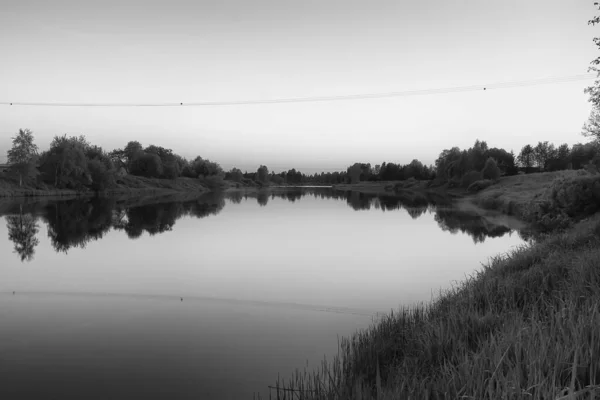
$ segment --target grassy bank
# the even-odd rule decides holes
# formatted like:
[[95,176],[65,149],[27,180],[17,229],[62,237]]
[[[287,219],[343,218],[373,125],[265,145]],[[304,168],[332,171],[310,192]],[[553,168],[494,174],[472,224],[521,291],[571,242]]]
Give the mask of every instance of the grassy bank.
[[600,265],[600,215],[595,215],[563,233],[548,237],[542,242],[496,257],[489,265],[459,286],[443,294],[431,304],[408,307],[381,319],[369,329],[342,340],[338,357],[322,366],[321,370],[298,372],[296,376],[278,383],[293,391],[280,392],[280,397],[307,399],[487,399],[510,398],[545,399],[591,398],[591,392],[600,395]]
[[[441,294],[430,304],[412,305],[380,319],[368,329],[341,340],[338,356],[323,363],[318,371],[297,371],[295,376],[278,381],[277,385],[289,390],[279,392],[280,399],[517,399],[591,399],[600,395],[600,252],[600,176],[577,171],[564,171],[501,178],[497,184],[473,195],[466,194],[462,202],[520,217],[527,220],[546,219],[550,233],[540,237],[537,242],[494,258],[488,265],[458,286]],[[351,187],[345,189],[376,190],[378,183],[368,183],[361,188]]]
[[501,178],[499,182],[474,195],[470,200],[475,204],[483,208],[496,210],[519,218],[534,224],[540,229],[547,232],[568,227],[574,222],[593,214],[600,210],[600,175],[579,170],[577,171],[564,171],[521,175]]
[[[176,179],[165,179],[147,178],[129,175],[121,178],[115,186],[100,193],[103,195],[134,195],[136,196],[175,192],[206,192],[210,191],[210,185],[198,179],[186,178],[181,177]],[[0,177],[0,197],[19,197],[42,196],[66,196],[70,197],[77,196],[95,196],[96,192],[86,189],[82,190],[60,189],[42,183],[19,186],[18,182],[14,179],[4,177]]]

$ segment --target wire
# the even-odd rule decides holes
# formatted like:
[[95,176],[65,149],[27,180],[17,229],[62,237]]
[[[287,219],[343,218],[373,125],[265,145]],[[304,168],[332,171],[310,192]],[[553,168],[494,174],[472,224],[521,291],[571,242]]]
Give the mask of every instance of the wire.
[[382,93],[357,94],[351,95],[323,96],[253,100],[198,102],[160,103],[86,103],[66,102],[62,103],[56,102],[0,102],[0,105],[17,106],[69,107],[178,107],[219,106],[252,105],[290,103],[319,102],[369,99],[397,97],[417,96],[475,91],[513,88],[589,80],[597,76],[593,73],[576,75],[506,82],[484,85],[478,85],[444,88],[401,91]]

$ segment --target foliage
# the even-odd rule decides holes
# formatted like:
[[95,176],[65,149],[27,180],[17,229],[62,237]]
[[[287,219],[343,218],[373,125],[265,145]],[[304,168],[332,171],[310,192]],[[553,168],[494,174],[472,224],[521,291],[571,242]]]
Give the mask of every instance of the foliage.
[[548,140],[543,142],[539,142],[533,149],[533,158],[535,162],[540,170],[544,170],[548,161],[552,154],[555,150],[553,145],[549,144]]
[[130,171],[133,175],[137,175],[147,177],[160,177],[163,173],[163,168],[162,163],[160,158],[157,154],[144,152],[138,152],[134,158],[130,167]]
[[40,162],[44,180],[49,183],[53,183],[57,188],[81,189],[83,186],[91,183],[91,179],[87,165],[87,160],[85,153],[88,144],[84,136],[74,137],[70,137],[64,136],[55,136],[50,145],[50,149],[42,154]]
[[[586,88],[584,92],[589,95],[589,101],[593,104],[593,108],[592,113],[590,117],[593,121],[597,121],[597,114],[600,109],[600,68],[599,70],[600,62],[600,56],[591,61],[588,71],[596,72],[598,76],[593,85]],[[588,25],[595,25],[600,23],[600,16],[596,16],[588,21]],[[595,37],[593,40],[596,46],[600,49],[600,37]],[[590,133],[597,137],[596,131],[592,130]],[[597,2],[593,4],[595,4],[600,11],[600,6]],[[594,129],[595,125],[591,128]],[[584,130],[585,133],[585,127]]]
[[256,177],[257,182],[264,184],[268,183],[269,179],[269,172],[267,167],[263,165],[262,165],[258,168],[257,173],[257,179]]
[[231,180],[235,182],[241,182],[243,177],[242,172],[240,169],[234,167],[227,173],[226,174],[225,178],[229,180]]
[[125,168],[126,172],[130,172],[130,167],[138,153],[142,152],[142,146],[139,142],[135,141],[131,141],[122,149],[116,149],[109,153],[110,157],[116,165],[120,168]]
[[483,170],[482,169],[483,178],[487,180],[496,181],[500,178],[501,172],[497,165],[496,160],[490,157],[486,160]]
[[525,218],[534,223],[541,229],[548,231],[568,227],[572,221],[594,214],[600,209],[600,175],[583,172],[580,176],[568,178],[562,177],[555,179],[542,198],[537,201],[530,204],[525,213]]
[[582,135],[593,139],[600,142],[600,110],[595,106],[591,111],[588,120],[584,125],[582,129]]
[[530,169],[533,166],[535,157],[534,156],[534,149],[531,145],[527,144],[521,150],[517,158],[518,162],[526,169],[526,171]]
[[225,183],[222,176],[220,175],[211,175],[204,177],[200,177],[201,181],[210,189],[214,190],[223,188],[225,185]]
[[220,176],[224,175],[223,171],[219,164],[203,158],[199,156],[191,163],[191,167],[195,174],[195,178],[196,177]]
[[356,183],[360,181],[360,177],[362,172],[361,164],[357,163],[347,168],[347,174],[350,180],[350,183]]
[[485,189],[493,185],[494,181],[487,179],[482,179],[484,180],[479,180],[474,182],[468,186],[467,191],[470,192],[477,192]]
[[20,129],[17,135],[12,138],[12,148],[8,150],[7,155],[8,164],[11,164],[11,169],[19,175],[19,185],[21,186],[24,179],[27,180],[37,175],[36,164],[37,159],[36,159],[38,148],[34,141],[33,133],[28,129]]
[[482,172],[472,170],[472,171],[467,172],[462,178],[461,182],[461,186],[464,188],[468,188],[471,184],[475,182],[483,179],[483,175]]
[[92,190],[98,191],[102,191],[109,188],[113,187],[115,184],[115,178],[113,173],[107,167],[103,162],[98,159],[93,159],[88,162],[88,168],[92,181],[90,186]]

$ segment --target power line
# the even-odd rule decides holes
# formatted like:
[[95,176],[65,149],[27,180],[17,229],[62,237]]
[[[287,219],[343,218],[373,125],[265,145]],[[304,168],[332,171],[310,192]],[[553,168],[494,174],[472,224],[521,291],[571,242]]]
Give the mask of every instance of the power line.
[[496,83],[485,85],[476,85],[444,88],[401,91],[382,93],[372,93],[348,95],[303,97],[256,100],[222,101],[202,102],[156,103],[106,103],[48,102],[0,102],[0,105],[15,106],[73,107],[183,107],[216,106],[252,105],[269,104],[318,102],[371,99],[397,97],[418,96],[475,91],[482,91],[533,86],[589,80],[597,76],[593,73],[575,75]]

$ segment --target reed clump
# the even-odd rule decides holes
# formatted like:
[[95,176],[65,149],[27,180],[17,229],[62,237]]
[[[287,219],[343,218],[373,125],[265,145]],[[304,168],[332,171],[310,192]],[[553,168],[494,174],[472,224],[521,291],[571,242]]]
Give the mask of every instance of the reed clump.
[[319,369],[298,371],[293,377],[278,380],[271,393],[272,399],[378,399],[587,399],[600,398],[600,215],[596,214],[564,232],[548,236],[537,242],[497,257],[481,270],[459,285],[441,294],[433,302],[401,309],[374,322],[370,328],[341,340],[338,355],[329,361],[324,360]]

